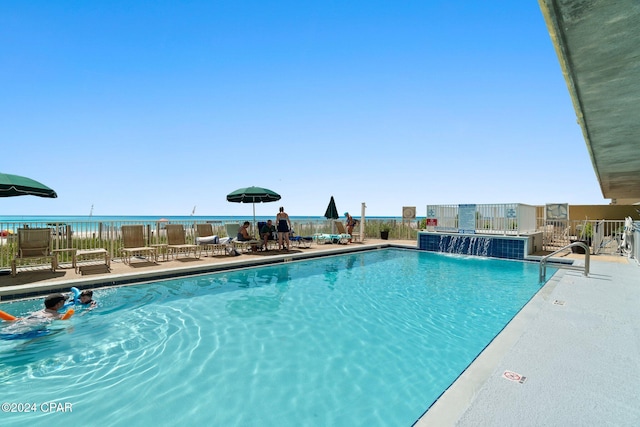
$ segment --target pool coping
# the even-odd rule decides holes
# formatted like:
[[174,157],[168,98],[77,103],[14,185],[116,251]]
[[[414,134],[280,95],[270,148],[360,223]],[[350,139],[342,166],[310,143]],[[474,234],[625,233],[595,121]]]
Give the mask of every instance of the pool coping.
[[423,427],[435,425],[442,426],[454,425],[468,408],[475,397],[493,373],[498,362],[502,357],[517,341],[537,315],[567,270],[558,270],[502,330],[480,353],[458,377],[438,398],[416,422],[414,426]]
[[636,425],[640,417],[640,395],[635,392],[640,375],[636,345],[640,342],[640,313],[637,309],[640,299],[640,266],[636,260],[619,261],[603,260],[592,262],[589,277],[572,270],[558,270],[452,384],[425,412],[413,425],[419,427],[434,425],[464,427],[476,426],[567,425]]

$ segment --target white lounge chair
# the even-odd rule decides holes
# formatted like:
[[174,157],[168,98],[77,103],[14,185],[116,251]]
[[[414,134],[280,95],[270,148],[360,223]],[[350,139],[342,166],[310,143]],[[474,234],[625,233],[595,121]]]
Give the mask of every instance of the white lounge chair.
[[197,237],[196,238],[196,243],[204,248],[206,253],[211,250],[211,256],[218,254],[224,255],[228,246],[229,238],[219,238],[219,236],[213,234],[213,229],[212,225],[207,223],[208,224],[196,224]]
[[233,248],[237,249],[241,252],[247,252],[251,251],[255,247],[259,248],[263,246],[263,242],[259,240],[255,240],[243,241],[238,240],[238,235],[240,228],[240,224],[229,223],[225,224],[225,228],[232,244]]

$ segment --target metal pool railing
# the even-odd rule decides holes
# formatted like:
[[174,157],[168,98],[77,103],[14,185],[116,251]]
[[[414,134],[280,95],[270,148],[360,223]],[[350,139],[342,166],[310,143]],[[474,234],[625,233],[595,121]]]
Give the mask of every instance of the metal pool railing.
[[585,253],[585,262],[584,266],[576,266],[572,264],[567,264],[555,263],[554,266],[561,268],[575,270],[579,270],[583,271],[584,276],[588,276],[590,269],[590,256],[589,249],[585,243],[581,242],[574,242],[552,253],[541,258],[540,262],[539,273],[539,280],[541,283],[546,281],[546,267],[548,262],[551,257],[559,253],[576,246],[582,247]]

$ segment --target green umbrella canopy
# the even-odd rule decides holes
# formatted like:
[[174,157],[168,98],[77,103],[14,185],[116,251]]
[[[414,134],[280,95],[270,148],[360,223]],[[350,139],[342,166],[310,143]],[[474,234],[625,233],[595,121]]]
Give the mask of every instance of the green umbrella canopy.
[[255,203],[270,202],[276,201],[281,199],[280,195],[271,190],[264,188],[252,186],[253,187],[241,188],[227,195],[227,201],[238,203],[253,203],[253,213],[254,231],[255,229]]
[[250,203],[273,202],[281,199],[280,195],[271,190],[264,188],[252,186],[253,187],[241,188],[227,195],[227,201],[239,203]]
[[9,197],[27,195],[31,195],[50,198],[57,198],[56,192],[52,189],[39,182],[29,178],[21,176],[8,174],[0,173],[0,197]]
[[334,198],[332,195],[330,201],[324,216],[328,219],[333,219],[335,220],[339,218],[338,210],[337,210]]

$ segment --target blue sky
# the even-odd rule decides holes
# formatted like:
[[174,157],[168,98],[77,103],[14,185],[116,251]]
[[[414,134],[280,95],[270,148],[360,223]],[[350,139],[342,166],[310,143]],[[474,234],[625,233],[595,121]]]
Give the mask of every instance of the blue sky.
[[[282,195],[281,203],[291,215],[322,215],[332,194],[340,210],[359,212],[361,202],[366,202],[368,216],[402,215],[402,206],[418,206],[418,215],[425,216],[426,204],[519,202],[530,203],[608,204],[601,193],[550,37],[537,1],[303,1],[28,1],[11,0],[0,3],[0,104],[1,172],[31,176],[57,190],[59,198],[15,197],[1,200],[0,215],[88,215],[93,204],[93,215],[189,215],[195,205],[197,215],[245,215],[251,207],[226,202],[226,194],[248,185],[267,187]],[[257,205],[256,215],[276,214],[278,204]]]

